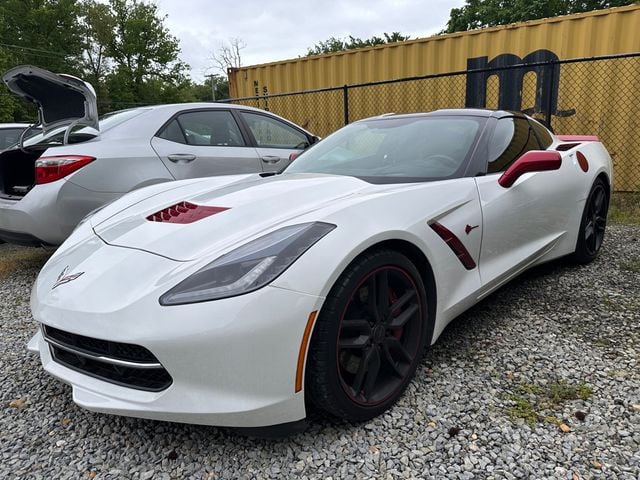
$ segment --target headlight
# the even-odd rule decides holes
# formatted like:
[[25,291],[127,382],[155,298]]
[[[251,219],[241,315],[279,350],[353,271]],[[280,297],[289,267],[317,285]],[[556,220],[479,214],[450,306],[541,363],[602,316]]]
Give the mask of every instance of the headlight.
[[165,306],[193,303],[220,299],[248,293],[263,287],[274,280],[299,258],[303,253],[336,227],[335,225],[319,222],[284,227],[248,243],[217,259],[183,281],[160,297],[160,304]]

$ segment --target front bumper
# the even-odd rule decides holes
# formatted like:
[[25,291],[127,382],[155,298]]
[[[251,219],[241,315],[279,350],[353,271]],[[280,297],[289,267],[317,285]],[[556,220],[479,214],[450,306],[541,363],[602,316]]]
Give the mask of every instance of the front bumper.
[[306,322],[310,312],[319,309],[322,299],[276,287],[266,287],[250,294],[218,301],[175,307],[161,307],[156,300],[134,304],[128,312],[72,312],[40,305],[33,310],[36,319],[48,325],[80,335],[120,342],[124,341],[143,346],[152,352],[172,377],[173,382],[165,391],[153,392],[123,387],[67,368],[53,359],[49,345],[39,331],[30,343],[30,349],[38,351],[45,370],[55,377],[73,386],[73,401],[81,407],[98,412],[168,421],[235,427],[262,427],[297,421],[305,417],[304,391],[295,392],[295,382],[297,359]]

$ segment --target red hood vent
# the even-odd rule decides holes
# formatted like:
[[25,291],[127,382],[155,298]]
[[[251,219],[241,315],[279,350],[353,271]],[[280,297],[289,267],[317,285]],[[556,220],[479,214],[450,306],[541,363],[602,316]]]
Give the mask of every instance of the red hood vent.
[[225,207],[213,207],[197,205],[184,201],[164,209],[146,217],[147,221],[181,224],[190,224],[229,209]]

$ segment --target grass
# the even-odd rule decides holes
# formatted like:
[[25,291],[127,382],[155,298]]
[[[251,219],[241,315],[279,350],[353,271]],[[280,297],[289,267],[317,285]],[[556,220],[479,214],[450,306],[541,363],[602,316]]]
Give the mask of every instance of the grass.
[[508,416],[513,420],[522,419],[531,427],[540,422],[558,425],[562,422],[553,415],[547,414],[548,410],[557,408],[566,402],[574,400],[588,400],[594,392],[586,383],[570,383],[564,380],[559,380],[543,386],[530,383],[520,383],[514,388],[515,392],[506,397],[514,403],[507,410]]
[[0,251],[0,279],[4,278],[12,274],[21,270],[36,268],[40,268],[44,264],[52,253],[41,248],[23,248],[11,247],[4,245]]
[[640,273],[640,258],[638,257],[634,257],[621,263],[620,266],[622,269],[636,273]]
[[610,203],[608,218],[611,223],[640,225],[640,192],[632,193],[621,193],[613,193]]

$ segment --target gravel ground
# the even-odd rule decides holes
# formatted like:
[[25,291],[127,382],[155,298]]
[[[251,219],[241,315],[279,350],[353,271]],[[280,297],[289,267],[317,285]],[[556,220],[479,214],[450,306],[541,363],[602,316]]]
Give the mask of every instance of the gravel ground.
[[315,416],[306,433],[282,440],[254,440],[220,429],[115,417],[83,411],[71,402],[71,389],[44,374],[36,357],[27,354],[25,345],[35,329],[28,306],[31,285],[46,255],[0,244],[0,264],[8,258],[10,267],[0,268],[0,374],[2,405],[0,424],[0,478],[203,478],[497,478],[601,478],[640,479],[640,226],[610,226],[601,257],[586,268],[558,262],[532,270],[454,321],[422,361],[417,377],[399,403],[385,415],[357,426]]

